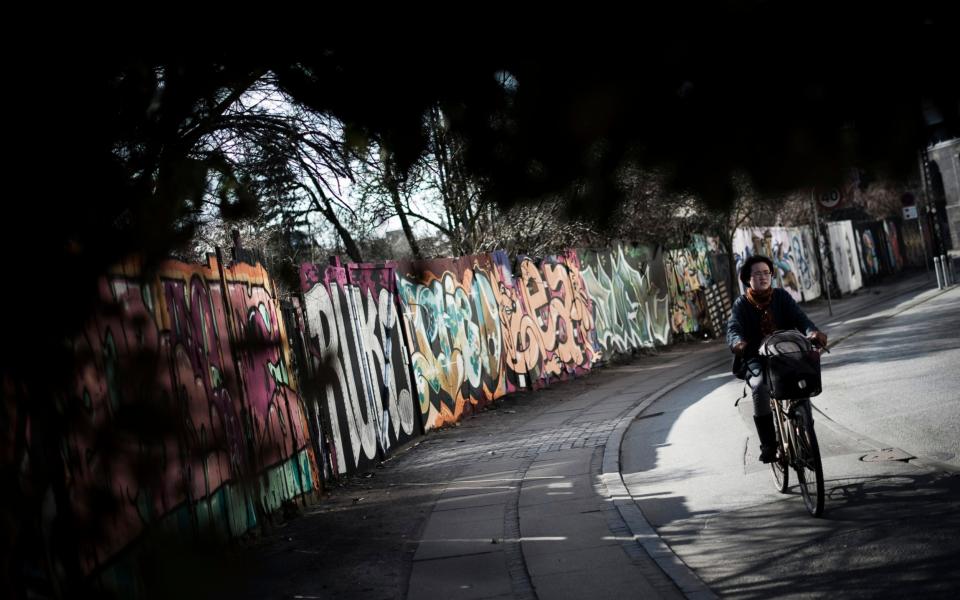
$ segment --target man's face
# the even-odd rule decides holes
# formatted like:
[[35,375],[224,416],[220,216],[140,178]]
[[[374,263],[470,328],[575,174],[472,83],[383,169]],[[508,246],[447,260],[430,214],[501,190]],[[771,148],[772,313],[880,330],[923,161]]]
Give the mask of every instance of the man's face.
[[769,267],[766,263],[761,262],[753,265],[752,264],[750,276],[750,287],[756,291],[764,291],[770,288],[772,283],[772,273]]

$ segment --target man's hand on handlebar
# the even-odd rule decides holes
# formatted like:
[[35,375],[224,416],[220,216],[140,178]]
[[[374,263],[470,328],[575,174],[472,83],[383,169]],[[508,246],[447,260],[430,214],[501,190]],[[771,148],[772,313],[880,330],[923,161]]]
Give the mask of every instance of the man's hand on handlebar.
[[746,341],[741,341],[737,343],[732,347],[732,352],[735,354],[742,354],[748,345]]
[[826,350],[828,341],[827,335],[820,331],[812,331],[807,337],[811,342]]

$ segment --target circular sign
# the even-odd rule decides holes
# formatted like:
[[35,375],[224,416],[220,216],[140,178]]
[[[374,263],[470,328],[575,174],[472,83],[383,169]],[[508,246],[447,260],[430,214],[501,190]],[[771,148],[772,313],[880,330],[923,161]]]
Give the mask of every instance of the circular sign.
[[829,209],[835,208],[840,203],[842,196],[839,189],[835,188],[831,188],[831,189],[819,192],[817,195],[818,202],[823,207]]

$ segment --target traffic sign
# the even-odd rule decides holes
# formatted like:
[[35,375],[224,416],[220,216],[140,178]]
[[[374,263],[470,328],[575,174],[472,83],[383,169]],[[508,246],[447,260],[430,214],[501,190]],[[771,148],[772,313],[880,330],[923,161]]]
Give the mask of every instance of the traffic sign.
[[817,194],[817,200],[820,206],[829,210],[837,207],[840,203],[842,199],[842,194],[838,188],[831,188],[826,190],[820,191]]

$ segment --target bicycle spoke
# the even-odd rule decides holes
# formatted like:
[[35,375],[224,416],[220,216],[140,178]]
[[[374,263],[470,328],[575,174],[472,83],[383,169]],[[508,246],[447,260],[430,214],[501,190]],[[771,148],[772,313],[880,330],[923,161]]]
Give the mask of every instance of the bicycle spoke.
[[773,414],[777,437],[778,453],[779,457],[777,461],[770,463],[772,475],[775,487],[780,493],[786,493],[789,487],[789,463],[783,449],[782,439],[783,431],[781,427],[781,417],[778,410],[775,406]]
[[794,464],[794,468],[797,473],[801,493],[808,511],[814,516],[820,516],[823,510],[824,500],[824,483],[818,443],[812,422],[806,416],[804,409],[795,414],[794,433],[796,443]]

